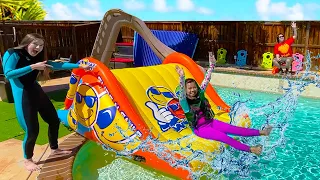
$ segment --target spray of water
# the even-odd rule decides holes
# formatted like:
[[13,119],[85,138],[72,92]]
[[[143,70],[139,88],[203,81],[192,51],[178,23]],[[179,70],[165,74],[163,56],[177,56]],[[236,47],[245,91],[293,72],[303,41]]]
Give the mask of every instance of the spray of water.
[[[104,180],[109,179],[107,180],[124,179],[139,179],[158,180],[172,180],[174,179],[163,176],[160,176],[152,172],[148,171],[137,165],[133,165],[133,164],[127,161],[126,161],[119,158],[115,160],[114,159],[113,163],[107,166],[100,169],[98,169],[99,176],[98,180]],[[109,172],[114,172],[112,173]]]
[[[183,147],[181,142],[190,141],[194,141],[194,135],[187,136],[176,140],[170,140],[162,143],[158,138],[154,138],[150,135],[137,148],[130,151],[126,150],[120,152],[116,152],[117,156],[132,158],[130,154],[137,150],[149,151],[157,155],[159,158],[169,162],[172,167],[179,167],[189,171],[193,179],[198,179],[202,177],[209,179],[219,179],[223,177],[236,178],[236,179],[245,178],[253,179],[252,174],[259,173],[259,169],[264,168],[266,163],[260,162],[270,161],[276,158],[276,148],[285,148],[286,142],[285,132],[296,109],[298,98],[307,86],[313,84],[320,88],[319,74],[310,71],[311,65],[311,52],[308,51],[305,60],[306,69],[304,73],[296,72],[296,79],[290,80],[288,77],[283,80],[287,82],[288,86],[283,88],[284,94],[274,101],[256,108],[250,108],[246,105],[253,99],[242,100],[240,94],[235,95],[239,98],[232,106],[230,114],[232,124],[237,124],[239,120],[238,116],[246,112],[251,117],[253,126],[263,129],[266,125],[270,125],[274,127],[271,136],[267,137],[262,136],[256,137],[239,137],[240,141],[250,146],[259,144],[263,145],[263,152],[262,156],[258,157],[253,154],[236,150],[231,147],[226,148],[222,145],[219,153],[208,153],[193,150],[189,145]],[[192,160],[198,160],[207,163],[209,166],[197,172],[193,172],[189,165]],[[191,152],[191,155],[182,160],[174,157],[172,153],[182,153],[185,152]],[[171,144],[179,144],[180,148],[172,152],[167,147]],[[260,118],[259,122],[254,121],[255,116]],[[103,147],[109,151],[115,151],[108,147]],[[102,178],[105,176],[102,172],[99,176]],[[128,144],[136,140],[132,139]],[[124,130],[119,129],[120,132]]]

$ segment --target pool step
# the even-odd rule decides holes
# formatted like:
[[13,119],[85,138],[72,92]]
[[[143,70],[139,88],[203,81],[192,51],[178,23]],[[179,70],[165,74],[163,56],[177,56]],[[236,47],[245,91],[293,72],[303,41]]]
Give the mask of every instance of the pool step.
[[82,136],[76,133],[75,133],[69,137],[60,144],[59,145],[60,148],[66,150],[73,150],[73,153],[69,155],[51,155],[45,160],[44,164],[41,169],[40,173],[37,178],[38,180],[61,179],[65,180],[69,179],[71,180],[72,178],[72,170],[73,164],[76,154],[79,150],[81,146],[85,143],[86,139]]

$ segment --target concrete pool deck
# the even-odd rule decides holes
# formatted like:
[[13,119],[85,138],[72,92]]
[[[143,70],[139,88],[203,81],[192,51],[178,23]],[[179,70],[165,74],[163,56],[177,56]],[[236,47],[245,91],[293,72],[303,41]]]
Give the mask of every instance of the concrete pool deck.
[[[40,173],[40,171],[33,172],[31,173],[25,170],[23,164],[23,160],[24,160],[22,152],[22,141],[15,139],[9,139],[0,143],[0,163],[1,161],[0,170],[0,180],[30,179],[31,180],[37,179],[37,178]],[[51,151],[47,144],[42,145],[36,145],[34,151],[34,160],[39,162],[40,168],[45,164],[45,160],[48,160]],[[69,77],[65,78],[55,79],[50,80],[42,86],[45,92],[56,91],[54,90],[64,89],[68,88],[68,84],[64,83],[69,81]],[[60,137],[58,141],[62,149],[67,148],[71,148],[64,145],[66,139],[76,136],[75,133],[72,133],[61,138]],[[56,179],[56,175],[55,177],[52,179]],[[61,82],[62,79],[62,84]]]
[[[1,161],[0,170],[0,179],[7,180],[28,179],[32,180],[36,179],[40,172],[39,171],[33,172],[31,173],[26,170],[25,169],[23,165],[23,160],[24,160],[22,152],[22,140],[10,139],[0,143],[0,163]],[[44,145],[36,145],[34,151],[34,160],[39,162],[41,168],[44,164],[45,160],[49,157],[51,150],[47,147],[48,143]],[[74,133],[73,133],[61,138],[57,141],[61,144],[69,137],[74,135]],[[60,147],[63,148],[65,147]]]
[[[277,74],[272,74],[271,70],[269,71],[264,71],[250,70],[226,67],[217,67],[212,74],[211,83],[214,86],[227,87],[247,90],[264,92],[282,94],[284,93],[283,86],[284,88],[288,87],[288,80],[285,79],[285,77]],[[320,88],[317,88],[315,84],[309,84],[301,94],[302,97],[316,98],[320,98]],[[304,74],[304,70],[297,75],[289,75],[289,80],[296,82]],[[314,76],[307,79],[310,80],[314,80]],[[315,73],[320,76],[320,72]]]

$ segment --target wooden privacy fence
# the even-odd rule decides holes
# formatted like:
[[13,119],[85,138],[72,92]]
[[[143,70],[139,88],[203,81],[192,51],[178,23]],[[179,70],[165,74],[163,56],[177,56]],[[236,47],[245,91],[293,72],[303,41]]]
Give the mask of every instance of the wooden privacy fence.
[[[199,37],[199,42],[193,59],[197,61],[207,61],[208,57],[208,51],[214,51],[216,53],[219,48],[223,48],[227,50],[227,63],[234,64],[234,55],[236,55],[237,51],[243,49],[248,51],[247,65],[256,66],[261,64],[262,58],[262,54],[266,52],[273,52],[273,48],[276,42],[276,37],[279,33],[283,33],[287,38],[292,35],[291,22],[241,22],[229,21],[227,22],[145,22],[150,29],[159,30],[170,30],[190,32],[196,33]],[[101,21],[43,21],[39,22],[17,21],[11,21],[9,22],[0,22],[0,51],[2,55],[9,48],[18,45],[21,40],[27,33],[34,32],[40,33],[45,37],[48,56],[49,59],[57,58],[58,56],[65,57],[73,56],[73,61],[90,55]],[[309,22],[301,21],[297,22],[298,32],[298,37],[293,46],[293,51],[304,54],[308,48],[315,55],[320,53],[320,22]],[[121,27],[121,35],[124,42],[132,42],[134,31],[126,27]],[[320,64],[319,60],[313,60],[313,67]],[[16,33],[15,40],[13,34]]]
[[43,35],[46,40],[46,49],[49,59],[56,58],[60,55],[62,57],[68,57],[73,54],[74,59],[76,59],[90,55],[93,44],[100,24],[96,22],[30,22],[26,22],[22,21],[18,22],[12,22],[14,21],[0,24],[0,51],[2,55],[8,48],[12,47],[17,46],[25,35],[29,33],[38,33]]
[[[213,51],[216,55],[218,48],[223,48],[227,50],[227,63],[234,64],[234,55],[236,55],[238,51],[243,49],[248,51],[247,63],[248,65],[257,66],[261,64],[262,60],[262,55],[266,52],[273,52],[274,46],[276,43],[276,38],[279,33],[283,33],[286,39],[293,35],[291,24],[291,22],[241,22],[231,21],[225,22],[219,21],[221,22],[147,22],[147,26],[151,29],[160,30],[175,30],[196,33],[199,37],[198,45],[194,56],[194,60],[207,61],[208,59],[208,51]],[[320,54],[320,22],[301,21],[297,22],[298,32],[298,36],[293,45],[293,51],[298,53],[305,54],[306,50],[310,50],[314,55]],[[132,41],[132,38],[125,38],[133,36],[134,31],[129,28],[125,27],[122,30],[122,35],[125,41]],[[313,67],[320,65],[320,61],[315,59],[312,60]]]

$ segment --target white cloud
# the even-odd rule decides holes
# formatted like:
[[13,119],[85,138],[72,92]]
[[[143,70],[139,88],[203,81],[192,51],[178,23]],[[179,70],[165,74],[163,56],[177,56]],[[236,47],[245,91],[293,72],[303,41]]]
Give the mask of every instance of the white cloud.
[[[82,3],[83,2],[79,2],[72,4],[62,3],[62,0],[54,4],[49,7],[45,7],[47,14],[45,18],[47,20],[99,20],[103,18],[104,13],[101,9],[101,0],[86,0]],[[173,10],[177,11],[186,12],[193,12],[205,15],[209,15],[213,13],[213,12],[210,8],[198,6],[196,5],[196,1],[190,0],[176,0],[176,4],[169,4],[173,1],[161,0],[153,0],[150,4],[153,10],[160,12],[172,12]],[[147,8],[147,4],[145,4],[143,0],[122,0],[123,9],[128,10],[142,10]]]
[[177,9],[180,11],[187,12],[194,11],[201,14],[208,15],[213,14],[213,11],[211,9],[204,7],[200,7],[196,6],[192,0],[178,0],[176,1]]
[[269,20],[273,17],[276,16],[282,20],[303,20],[304,17],[302,5],[300,3],[296,3],[296,4],[290,7],[284,2],[271,2],[271,0],[257,0],[256,3],[256,8],[258,13],[263,20]]
[[130,10],[140,10],[145,9],[146,6],[145,6],[144,2],[137,0],[124,0],[123,4],[125,9]]
[[56,3],[54,4],[53,4],[47,12],[48,12],[45,18],[47,20],[73,20],[74,18],[72,12],[69,7],[61,3]]
[[258,13],[261,17],[264,20],[268,20],[268,15],[269,17],[268,10],[269,9],[268,6],[270,2],[270,0],[257,0],[256,3],[256,9]]
[[297,3],[292,6],[288,6],[285,2],[271,2],[271,0],[257,0],[256,3],[256,8],[257,12],[262,19],[263,20],[271,20],[269,19],[276,20],[301,20],[312,19],[312,15],[314,11],[320,9],[320,5],[315,3],[303,4]]
[[177,0],[177,9],[181,11],[191,11],[195,9],[195,6],[193,2],[191,1],[193,0]]
[[[50,7],[46,8],[46,10],[48,13],[46,17],[44,18],[47,20],[82,20],[90,18],[100,19],[104,16],[100,8],[100,4],[99,0],[86,0],[85,3],[81,4],[77,3],[70,5],[64,4],[59,2],[54,4]],[[95,9],[94,10],[94,11],[91,10]]]
[[213,14],[213,11],[210,9],[203,7],[201,7],[197,9],[197,12],[201,14],[208,15]]
[[99,0],[87,0],[86,6],[85,4],[84,6],[79,4],[80,3],[75,3],[74,5],[76,9],[84,15],[89,16],[98,17],[102,18],[102,13],[100,8],[100,4]]
[[172,8],[167,5],[166,0],[153,0],[153,9],[158,12],[167,12],[171,10]]

